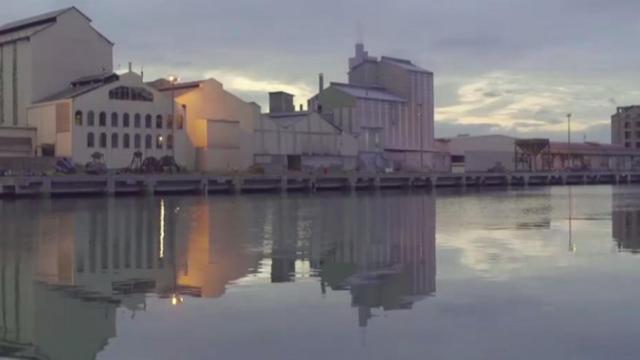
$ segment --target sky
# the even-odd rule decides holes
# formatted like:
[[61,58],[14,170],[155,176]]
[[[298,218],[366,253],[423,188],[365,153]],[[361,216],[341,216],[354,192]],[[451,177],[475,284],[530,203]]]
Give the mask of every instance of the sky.
[[114,50],[116,70],[124,71],[130,61],[137,72],[144,66],[145,81],[176,74],[184,81],[212,77],[222,82],[226,89],[248,101],[255,101],[264,106],[267,102],[267,92],[281,90],[294,93],[297,103],[303,103],[317,91],[317,73],[325,73],[325,82],[346,82],[347,60],[352,55],[355,42],[362,41],[372,56],[385,55],[406,58],[435,73],[436,137],[448,137],[463,134],[505,134],[526,137],[542,136],[561,141],[567,137],[566,113],[572,113],[572,139],[610,142],[609,119],[617,107],[640,102],[640,77],[637,72],[640,61],[640,47],[634,45],[640,31],[640,2],[633,0],[450,0],[161,0],[2,0],[1,23],[73,5],[93,19],[93,26],[117,44]]

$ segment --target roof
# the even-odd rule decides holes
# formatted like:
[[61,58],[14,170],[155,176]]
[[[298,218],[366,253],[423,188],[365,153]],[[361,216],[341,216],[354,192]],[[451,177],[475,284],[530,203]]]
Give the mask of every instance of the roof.
[[[24,30],[35,28],[32,32],[26,34],[27,37],[31,36],[37,32],[55,23],[58,17],[67,12],[74,10],[87,19],[88,23],[92,21],[87,15],[74,6],[65,8],[45,13],[27,18],[7,23],[0,26],[0,35],[2,35]],[[96,30],[97,33],[108,42],[113,45],[113,42]]]
[[638,155],[640,152],[637,150],[626,148],[621,145],[609,144],[605,144],[593,142],[576,143],[558,142],[551,142],[550,144],[551,152],[556,153],[567,153],[567,152],[578,155],[581,154],[602,154],[606,155],[621,154],[633,154]]
[[171,82],[165,79],[159,79],[154,81],[146,84],[153,87],[157,90],[162,92],[164,91],[179,90],[183,90],[195,88],[198,88],[204,80],[193,81],[187,82],[177,83],[172,86]]
[[52,95],[46,97],[36,102],[37,103],[41,103],[50,102],[74,98],[99,88],[107,84],[117,81],[120,77],[116,74],[113,73],[109,74],[105,74],[89,76],[78,79],[72,82],[70,87]]
[[406,102],[406,100],[392,93],[381,87],[364,86],[332,82],[329,87],[334,87],[352,96],[360,99],[377,100],[399,102]]
[[430,73],[432,72],[418,66],[414,64],[409,60],[390,57],[386,56],[382,56],[381,58],[381,62],[389,62],[401,67],[404,69],[415,72]]

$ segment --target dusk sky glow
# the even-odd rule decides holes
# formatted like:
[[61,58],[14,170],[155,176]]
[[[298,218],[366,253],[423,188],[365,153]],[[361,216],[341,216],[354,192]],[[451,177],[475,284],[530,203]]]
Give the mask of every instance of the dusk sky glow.
[[574,113],[574,138],[610,142],[609,119],[616,106],[640,103],[638,67],[640,51],[630,42],[640,30],[636,14],[640,12],[640,2],[628,0],[517,0],[385,1],[381,0],[323,1],[291,0],[266,1],[258,0],[211,1],[207,0],[108,0],[39,0],[19,1],[4,1],[0,19],[2,23],[73,5],[93,19],[93,25],[115,43],[115,67],[123,72],[130,60],[137,72],[143,65],[146,80],[178,73],[183,81],[215,76],[227,89],[246,100],[266,104],[268,91],[283,90],[296,94],[296,103],[303,103],[317,91],[317,73],[324,72],[326,81],[346,82],[347,58],[352,55],[354,43],[362,36],[367,49],[374,56],[386,55],[407,58],[436,74],[436,137],[453,136],[460,133],[476,134],[499,133],[526,136],[546,136],[556,139],[566,139],[566,112]]

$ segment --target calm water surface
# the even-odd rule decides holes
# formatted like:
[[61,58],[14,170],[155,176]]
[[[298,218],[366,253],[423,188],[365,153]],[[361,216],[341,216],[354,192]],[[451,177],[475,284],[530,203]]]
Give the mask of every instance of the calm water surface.
[[640,332],[640,221],[640,187],[599,187],[586,187],[426,193],[416,192],[392,192],[361,194],[267,195],[212,197],[100,198],[0,201],[0,357],[61,360],[106,359],[604,359],[638,359]]

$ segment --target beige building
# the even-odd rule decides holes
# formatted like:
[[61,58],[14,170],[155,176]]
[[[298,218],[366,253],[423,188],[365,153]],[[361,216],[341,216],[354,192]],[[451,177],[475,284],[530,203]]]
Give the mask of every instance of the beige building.
[[31,156],[35,145],[35,130],[29,126],[27,119],[27,108],[34,103],[67,87],[70,81],[86,76],[113,72],[112,53],[113,43],[91,26],[91,19],[74,7],[71,7],[10,23],[0,26],[0,156]]
[[187,118],[187,132],[196,149],[196,168],[203,171],[219,171],[244,170],[253,164],[253,136],[254,124],[260,115],[260,108],[257,104],[246,102],[224,89],[223,84],[214,79],[182,83],[172,85],[169,81],[160,79],[151,84],[168,97],[174,97],[177,103],[184,108]]
[[141,76],[132,72],[120,75],[116,74],[98,75],[79,79],[71,83],[65,90],[40,100],[28,108],[28,125],[37,130],[37,153],[40,155],[71,158],[75,162],[83,164],[90,161],[92,153],[97,152],[103,153],[105,164],[110,168],[124,168],[130,164],[136,151],[142,152],[144,158],[151,156],[158,158],[169,155],[174,156],[178,165],[191,169],[195,168],[193,146],[186,130],[188,124],[182,107],[173,105],[171,99],[143,82]]
[[623,146],[630,149],[640,149],[640,106],[626,106],[624,107],[618,107],[615,114],[612,115],[611,120],[611,138],[612,144]]

